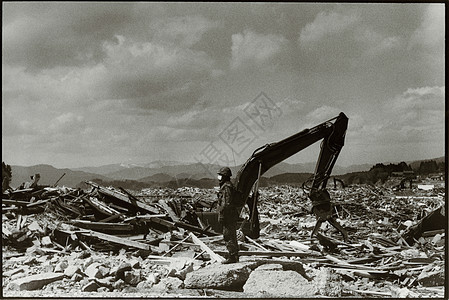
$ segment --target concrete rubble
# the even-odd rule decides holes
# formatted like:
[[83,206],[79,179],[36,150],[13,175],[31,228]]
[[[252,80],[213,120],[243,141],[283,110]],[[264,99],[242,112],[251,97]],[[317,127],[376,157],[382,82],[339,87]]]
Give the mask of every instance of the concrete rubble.
[[25,297],[65,295],[69,294],[75,297],[136,297],[147,296],[251,298],[256,297],[306,298],[321,297],[443,297],[445,280],[445,191],[440,189],[397,191],[389,187],[358,184],[343,188],[329,189],[339,222],[348,230],[350,241],[345,244],[336,230],[327,225],[321,227],[322,239],[310,239],[309,235],[316,221],[310,213],[310,203],[300,187],[282,186],[261,188],[259,208],[261,235],[257,240],[246,238],[240,242],[240,263],[225,265],[218,263],[226,253],[222,236],[200,221],[196,215],[198,211],[210,211],[216,198],[215,190],[193,188],[169,189],[147,189],[137,192],[108,188],[89,182],[90,190],[53,187],[49,190],[38,186],[2,194],[2,280],[4,297]]

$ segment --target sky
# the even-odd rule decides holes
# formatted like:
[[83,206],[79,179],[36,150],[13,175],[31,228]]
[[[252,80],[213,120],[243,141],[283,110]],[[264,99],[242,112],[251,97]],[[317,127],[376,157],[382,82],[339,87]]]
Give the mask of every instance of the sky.
[[[2,2],[2,159],[6,164],[27,166],[43,164],[70,168],[120,163],[139,164],[160,161],[200,162],[234,166],[245,162],[256,149],[327,121],[343,112],[350,118],[344,145],[337,161],[338,165],[409,161],[445,156],[445,5],[436,3],[359,4],[341,3],[141,3]],[[289,163],[315,162],[321,145],[317,143],[287,159]]]

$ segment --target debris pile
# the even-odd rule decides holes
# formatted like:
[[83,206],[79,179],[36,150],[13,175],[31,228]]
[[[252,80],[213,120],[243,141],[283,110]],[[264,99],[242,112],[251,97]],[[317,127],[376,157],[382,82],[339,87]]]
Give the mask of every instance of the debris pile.
[[84,297],[88,293],[106,293],[110,296],[135,297],[136,293],[148,296],[170,295],[204,297],[368,297],[444,297],[445,235],[444,190],[418,190],[403,196],[389,187],[355,185],[342,189],[329,189],[338,221],[349,231],[350,242],[344,243],[336,230],[328,225],[323,225],[317,238],[311,239],[310,235],[316,220],[310,213],[311,205],[302,189],[289,186],[260,188],[259,208],[261,236],[255,240],[245,236],[239,241],[241,262],[229,265],[218,264],[226,254],[223,238],[202,216],[214,210],[216,197],[214,189],[184,188],[176,189],[147,189],[134,193],[121,189],[107,188],[92,182],[85,182],[91,187],[88,191],[63,187],[30,187],[2,193],[2,226],[3,286],[4,296],[44,296],[62,294]]

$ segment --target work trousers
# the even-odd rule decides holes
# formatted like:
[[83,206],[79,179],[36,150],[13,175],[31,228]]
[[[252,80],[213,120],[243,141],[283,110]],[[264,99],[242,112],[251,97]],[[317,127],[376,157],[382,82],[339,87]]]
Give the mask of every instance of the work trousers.
[[225,244],[230,256],[237,255],[238,253],[238,246],[236,234],[236,224],[234,223],[226,223],[226,221],[223,225],[223,238],[225,242]]

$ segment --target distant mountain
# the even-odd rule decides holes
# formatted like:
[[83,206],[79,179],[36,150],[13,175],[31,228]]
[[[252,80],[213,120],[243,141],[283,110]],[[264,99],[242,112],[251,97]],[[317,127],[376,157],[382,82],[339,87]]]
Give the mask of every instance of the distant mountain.
[[[195,164],[175,165],[171,165],[163,166],[158,168],[136,167],[124,169],[118,171],[105,174],[107,176],[116,180],[129,179],[137,180],[151,176],[161,173],[166,174],[173,177],[180,178],[196,178],[198,174],[201,174],[201,179],[202,177],[211,178],[215,178],[215,174],[221,166],[208,164],[194,163]],[[230,169],[234,172],[233,168]],[[207,171],[210,170],[210,173]]]
[[171,176],[164,173],[157,173],[157,174],[139,179],[140,182],[144,182],[148,183],[155,182],[167,182],[175,180],[175,178]]
[[86,180],[90,180],[98,178],[106,181],[112,179],[98,174],[96,174],[80,171],[74,171],[70,169],[57,169],[50,165],[41,164],[33,166],[27,167],[11,165],[12,173],[12,179],[10,185],[11,187],[16,188],[20,186],[24,182],[31,182],[30,176],[36,174],[40,174],[40,179],[37,185],[52,185],[65,173],[64,177],[59,181],[57,185],[60,186],[75,187],[81,182]]
[[154,161],[149,163],[137,164],[121,163],[104,165],[96,167],[90,167],[72,168],[72,170],[77,171],[82,171],[90,173],[94,173],[104,175],[111,173],[118,173],[123,170],[126,170],[134,168],[159,168],[167,166],[185,165],[186,164],[178,161],[162,161]]
[[[267,177],[270,177],[281,174],[288,173],[314,173],[316,166],[316,162],[312,163],[305,163],[291,164],[282,162],[272,167],[272,168],[263,175]],[[370,164],[361,164],[359,165],[353,165],[346,167],[335,165],[332,171],[332,175],[339,175],[354,172],[367,171],[373,166]]]
[[[128,181],[136,186],[178,186],[184,184],[188,186],[202,186],[207,187],[216,185],[216,172],[220,169],[219,165],[195,163],[185,164],[173,161],[166,162],[156,161],[147,164],[143,164],[139,166],[122,164],[113,164],[96,167],[88,167],[72,169],[58,169],[48,165],[37,165],[28,167],[18,166],[12,166],[12,181],[10,185],[15,188],[24,182],[31,181],[30,176],[37,173],[41,174],[40,185],[52,185],[65,173],[67,174],[59,181],[58,185],[63,186],[75,187],[80,183],[87,180],[99,179],[105,182],[121,182]],[[316,163],[291,164],[282,162],[273,167],[263,175],[262,185],[303,183],[314,171]],[[362,164],[343,167],[336,165],[333,170],[332,175],[347,179],[361,172],[368,172],[373,164]],[[446,161],[444,156],[438,158],[408,162],[414,169],[418,168],[422,161],[434,160],[438,163]],[[231,167],[234,179],[242,165]]]
[[104,175],[110,173],[116,172],[125,169],[129,168],[128,167],[123,165],[124,164],[108,164],[110,165],[106,165],[95,167],[86,167],[76,168],[72,168],[72,170],[76,171],[80,171],[90,173],[92,173]]

